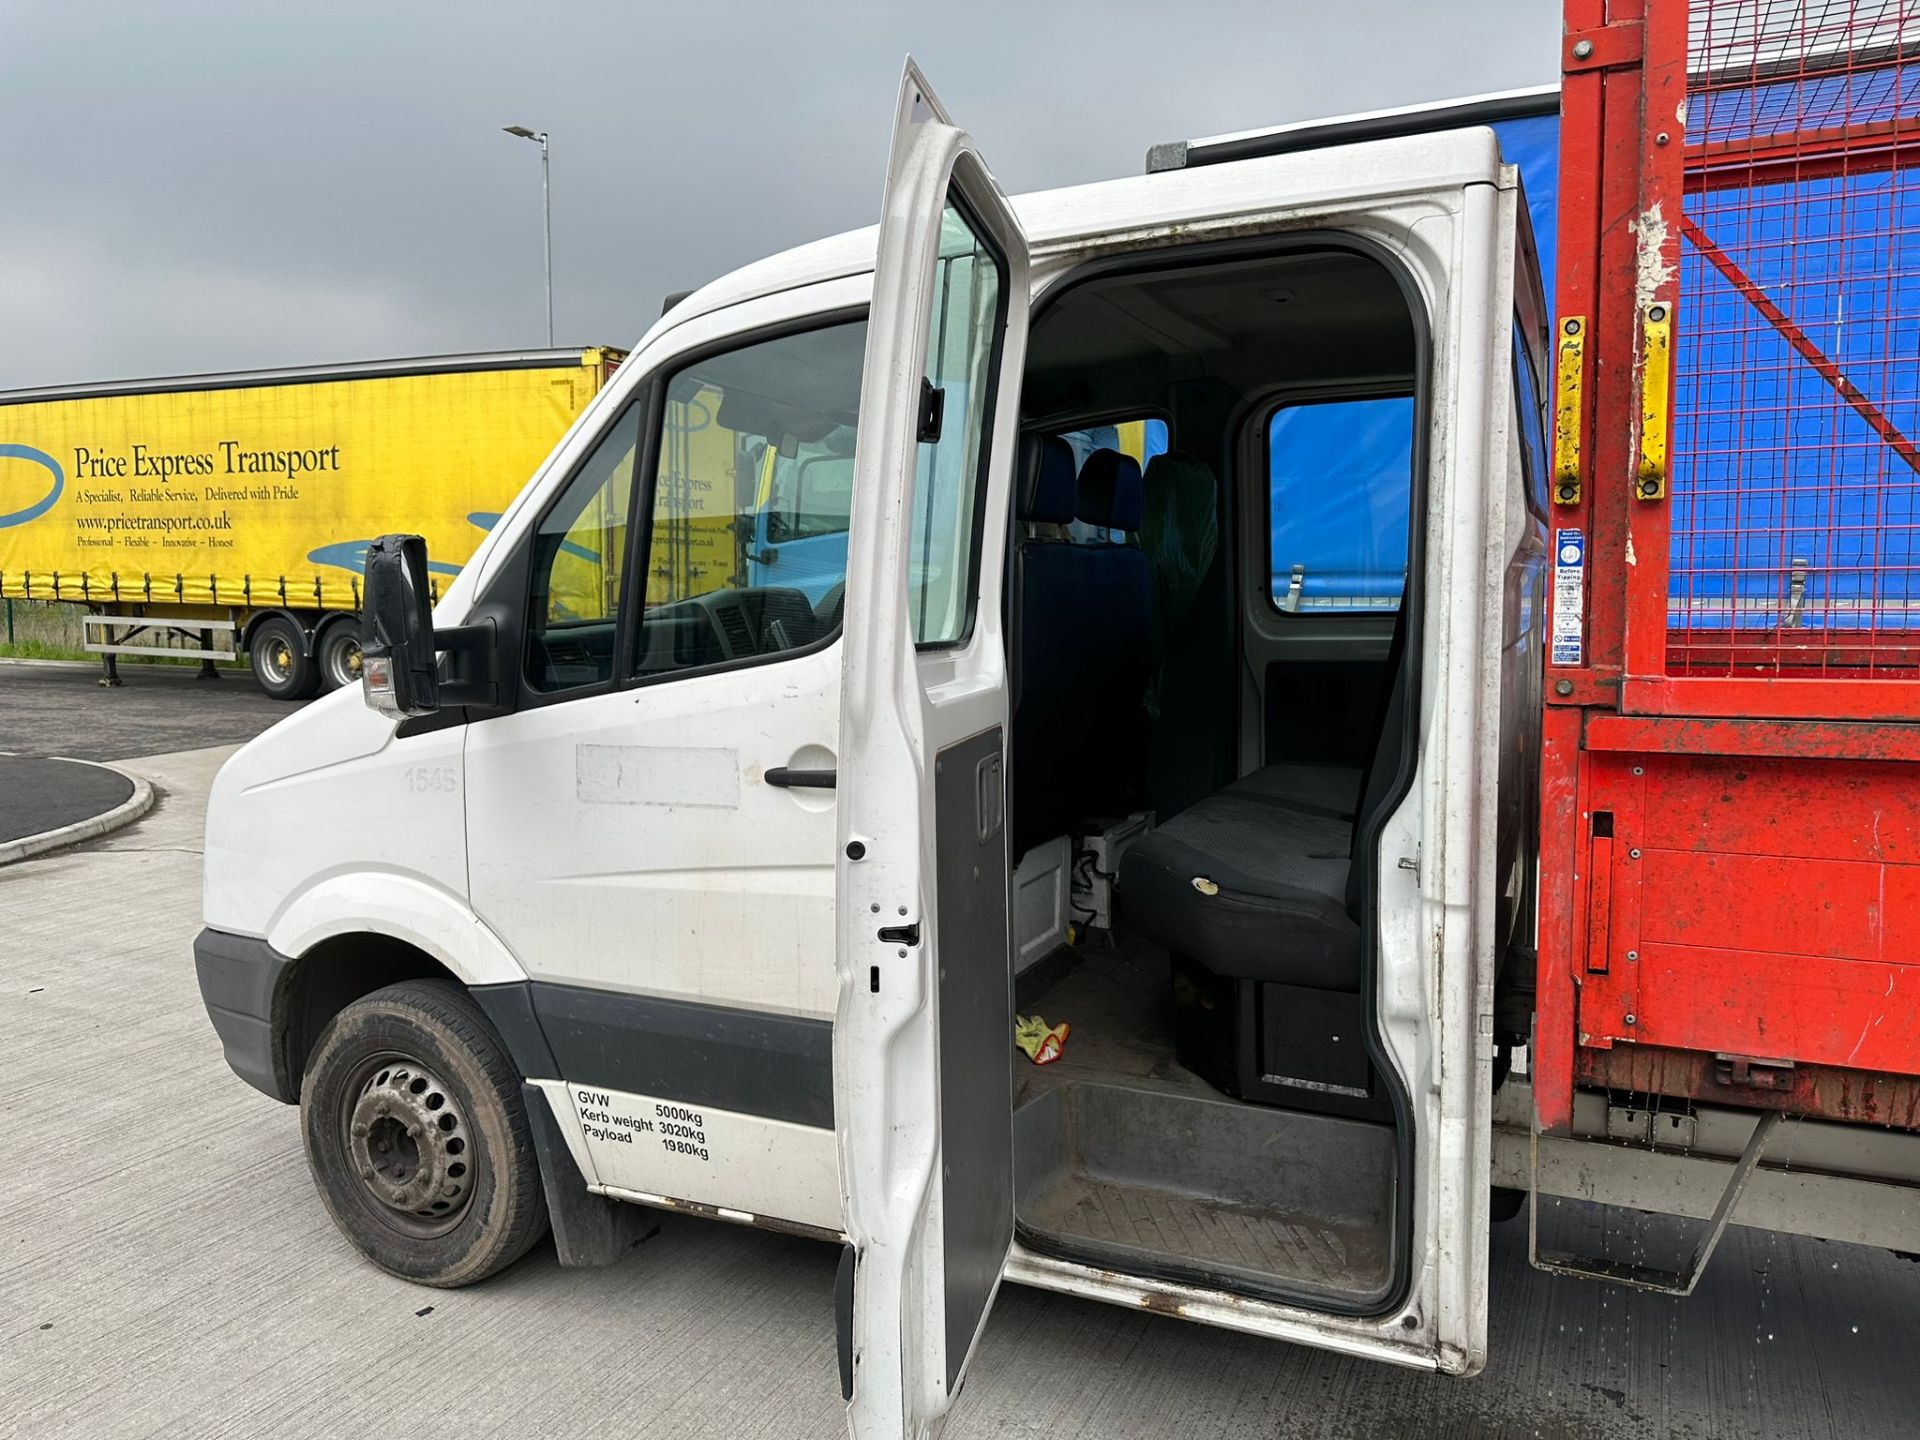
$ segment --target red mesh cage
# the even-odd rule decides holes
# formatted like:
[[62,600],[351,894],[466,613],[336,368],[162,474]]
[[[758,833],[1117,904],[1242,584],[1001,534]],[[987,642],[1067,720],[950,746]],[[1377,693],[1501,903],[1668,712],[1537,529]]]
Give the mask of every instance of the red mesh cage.
[[1676,333],[1667,671],[1680,676],[1920,677],[1920,274],[1920,65],[1920,3],[1897,0],[1694,0],[1689,17],[1687,138]]

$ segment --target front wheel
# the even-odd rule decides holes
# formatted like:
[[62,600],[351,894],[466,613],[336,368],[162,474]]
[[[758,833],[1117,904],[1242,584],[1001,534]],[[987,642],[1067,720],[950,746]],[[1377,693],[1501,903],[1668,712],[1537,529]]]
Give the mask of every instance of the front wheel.
[[489,1022],[468,994],[450,981],[424,980],[391,985],[346,1006],[322,1032],[305,1073],[301,1101],[304,1145],[320,1196],[341,1232],[372,1262],[396,1276],[448,1289],[475,1283],[510,1265],[540,1239],[547,1229],[547,1213],[519,1076]]

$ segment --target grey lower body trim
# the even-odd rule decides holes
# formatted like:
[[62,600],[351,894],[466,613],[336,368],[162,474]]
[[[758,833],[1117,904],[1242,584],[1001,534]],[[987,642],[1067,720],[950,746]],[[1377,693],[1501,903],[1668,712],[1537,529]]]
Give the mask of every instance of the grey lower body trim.
[[655,1096],[820,1128],[832,1128],[832,1025],[828,1021],[540,981],[473,988],[524,1075]]
[[501,1037],[523,1078],[565,1079],[554,1058],[533,1008],[532,987],[527,981],[470,987],[470,992]]
[[299,1094],[297,1080],[289,1076],[274,1035],[273,1004],[281,979],[292,959],[278,953],[264,940],[204,928],[193,941],[195,965],[203,1001],[231,1069],[243,1080],[281,1103],[296,1104]]

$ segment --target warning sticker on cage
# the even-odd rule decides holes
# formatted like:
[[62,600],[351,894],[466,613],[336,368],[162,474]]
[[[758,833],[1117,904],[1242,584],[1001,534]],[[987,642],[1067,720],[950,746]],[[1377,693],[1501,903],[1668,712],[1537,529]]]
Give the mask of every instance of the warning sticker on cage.
[[1550,663],[1557,666],[1577,666],[1583,663],[1584,597],[1584,535],[1582,530],[1567,528],[1555,530],[1553,611]]

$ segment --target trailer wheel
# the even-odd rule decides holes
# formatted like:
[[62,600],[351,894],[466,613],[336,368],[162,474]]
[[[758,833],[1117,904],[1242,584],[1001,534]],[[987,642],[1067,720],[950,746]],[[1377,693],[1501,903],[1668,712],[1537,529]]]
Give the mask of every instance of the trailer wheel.
[[476,1283],[513,1263],[547,1232],[547,1210],[519,1075],[484,1013],[458,984],[418,979],[386,987],[345,1007],[320,1034],[304,1077],[300,1106],[305,1150],[322,1200],[339,1229],[374,1264],[396,1276],[445,1289]]
[[361,675],[361,643],[358,623],[349,618],[331,623],[322,633],[315,652],[322,689],[329,692],[358,682]]
[[304,700],[314,694],[320,682],[320,672],[312,656],[308,654],[305,638],[297,624],[289,617],[276,614],[261,620],[253,631],[249,644],[249,658],[256,683],[270,698],[286,701]]

